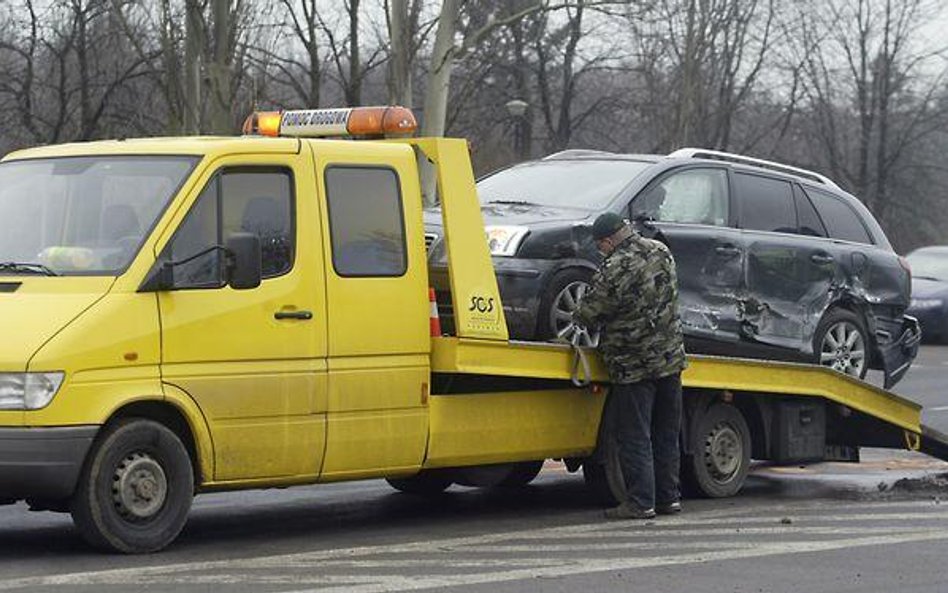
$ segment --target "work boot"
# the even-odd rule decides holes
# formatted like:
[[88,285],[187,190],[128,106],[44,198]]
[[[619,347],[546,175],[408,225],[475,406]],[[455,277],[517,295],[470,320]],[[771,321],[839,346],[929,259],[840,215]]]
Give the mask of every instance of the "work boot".
[[656,512],[654,508],[642,509],[627,502],[625,502],[616,507],[604,510],[604,514],[607,519],[615,519],[619,520],[634,519],[642,519],[644,520],[656,518]]
[[682,511],[682,504],[678,501],[665,504],[660,504],[656,506],[656,510],[657,514],[662,515],[671,515],[679,513]]

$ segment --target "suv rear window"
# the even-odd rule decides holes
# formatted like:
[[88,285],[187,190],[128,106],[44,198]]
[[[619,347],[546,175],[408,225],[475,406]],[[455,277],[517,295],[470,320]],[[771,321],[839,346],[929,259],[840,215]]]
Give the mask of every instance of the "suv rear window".
[[806,188],[805,191],[812,201],[824,223],[831,238],[848,241],[867,244],[873,244],[868,231],[854,210],[842,200],[828,193],[811,188]]
[[741,228],[752,230],[787,233],[797,233],[796,211],[793,200],[792,186],[789,182],[764,176],[735,173],[734,178],[736,195],[740,206]]

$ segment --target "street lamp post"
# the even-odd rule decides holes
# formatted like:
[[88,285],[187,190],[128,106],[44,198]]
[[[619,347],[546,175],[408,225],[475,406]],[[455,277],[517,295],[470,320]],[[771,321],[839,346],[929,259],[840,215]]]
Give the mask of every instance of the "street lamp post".
[[529,104],[525,101],[518,98],[509,100],[504,104],[510,116],[515,120],[514,149],[518,160],[526,160],[527,156],[526,154],[525,123],[525,117]]

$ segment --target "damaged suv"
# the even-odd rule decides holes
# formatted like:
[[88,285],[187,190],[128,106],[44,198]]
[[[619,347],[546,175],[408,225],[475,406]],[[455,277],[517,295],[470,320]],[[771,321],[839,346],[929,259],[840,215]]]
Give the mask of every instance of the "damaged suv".
[[[910,302],[911,279],[907,263],[895,253],[873,216],[858,200],[818,173],[767,161],[703,149],[683,149],[668,155],[622,155],[593,151],[567,151],[505,169],[480,180],[478,186],[487,233],[512,338],[527,340],[580,337],[592,341],[585,329],[573,327],[569,314],[583,295],[599,259],[591,235],[591,222],[602,212],[613,211],[629,219],[641,234],[667,243],[676,258],[680,289],[680,311],[689,352],[819,363],[862,379],[870,368],[884,371],[886,387],[895,384],[906,372],[917,352],[920,335],[917,320],[904,314]],[[429,211],[426,220],[429,263],[442,314],[450,318],[446,261],[437,211]]]

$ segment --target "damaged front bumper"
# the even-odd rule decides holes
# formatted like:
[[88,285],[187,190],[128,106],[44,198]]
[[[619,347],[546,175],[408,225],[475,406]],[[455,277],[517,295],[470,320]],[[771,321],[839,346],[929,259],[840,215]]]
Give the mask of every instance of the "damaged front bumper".
[[918,353],[921,337],[921,331],[920,326],[916,318],[909,316],[904,316],[899,320],[876,319],[875,333],[878,352],[882,369],[884,373],[884,385],[886,389],[890,388],[900,381],[908,370]]

